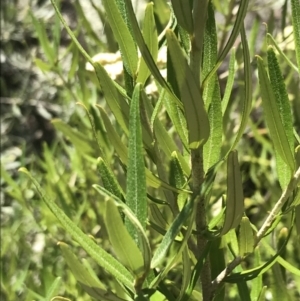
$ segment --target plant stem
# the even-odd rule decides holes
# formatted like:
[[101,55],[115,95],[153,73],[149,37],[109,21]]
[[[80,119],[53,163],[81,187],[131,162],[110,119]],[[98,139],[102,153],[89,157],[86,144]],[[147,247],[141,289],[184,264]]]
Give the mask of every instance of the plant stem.
[[[203,162],[203,151],[202,146],[201,148],[193,150],[191,152],[192,175],[193,185],[192,189],[193,191],[194,197],[198,196],[200,192],[200,188],[203,182],[204,177]],[[202,256],[201,255],[206,247],[207,241],[202,234],[207,227],[205,200],[204,196],[201,196],[198,201],[196,212],[196,229],[199,234],[197,236],[197,250],[198,256]],[[203,268],[200,276],[202,288],[203,301],[207,301],[211,300],[211,277],[210,264],[207,259],[203,266]]]
[[[196,230],[199,234],[197,236],[197,251],[196,258],[202,255],[208,242],[202,234],[207,227],[205,200],[205,196],[200,196],[200,189],[204,179],[203,156],[203,145],[198,148],[191,150],[192,183],[193,198],[199,197],[196,210],[196,216],[195,220],[196,226]],[[193,6],[194,35],[191,38],[190,66],[196,82],[199,86],[199,90],[201,91],[200,82],[201,84],[201,69],[203,48],[203,44],[207,13],[208,0],[195,0]],[[207,258],[203,266],[200,277],[202,288],[202,295],[203,301],[211,301],[211,274],[209,261]]]

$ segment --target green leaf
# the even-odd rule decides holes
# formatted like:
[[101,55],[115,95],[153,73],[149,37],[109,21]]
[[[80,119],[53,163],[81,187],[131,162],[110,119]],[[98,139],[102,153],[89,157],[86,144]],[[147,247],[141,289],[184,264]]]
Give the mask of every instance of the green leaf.
[[31,10],[29,11],[34,27],[36,32],[41,46],[44,52],[46,57],[48,60],[52,65],[55,63],[56,57],[55,52],[53,47],[50,43],[49,38],[48,40],[48,35],[46,31],[45,25],[40,21],[36,19],[32,11]]
[[47,301],[51,301],[51,300],[57,292],[59,290],[59,286],[61,285],[62,278],[60,277],[56,277],[55,279],[48,290],[46,296],[44,300]]
[[105,98],[109,107],[113,113],[116,119],[122,128],[122,129],[128,135],[128,128],[129,108],[128,103],[123,99],[126,95],[122,89],[110,78],[106,71],[104,67],[98,63],[93,61],[92,59],[79,43],[74,34],[62,16],[54,0],[50,0],[59,18],[66,29],[71,38],[73,42],[81,53],[90,64],[94,67],[96,74],[97,78],[105,96]]
[[141,244],[142,253],[144,260],[145,271],[148,271],[150,269],[151,255],[151,251],[149,242],[145,231],[143,227],[140,222],[130,208],[120,199],[101,186],[94,184],[93,187],[99,194],[105,197],[109,197],[115,201],[115,205],[122,209],[122,210],[125,215],[135,228],[137,232],[138,237]]
[[115,277],[132,291],[134,291],[133,286],[133,278],[129,271],[113,257],[101,248],[90,238],[81,231],[72,221],[51,199],[47,197],[36,179],[34,179],[27,169],[22,168],[18,171],[25,173],[30,179],[33,183],[37,191],[42,199],[64,228],[83,248],[97,263],[113,276]]
[[102,181],[104,188],[111,192],[113,194],[117,197],[121,199],[122,199],[123,193],[122,189],[119,184],[114,175],[108,167],[102,158],[98,158],[97,160],[97,164],[98,170],[101,176]]
[[247,301],[251,301],[251,298],[247,284],[247,282],[245,281],[239,281],[241,282],[237,282],[237,284],[240,300]]
[[242,177],[240,171],[237,151],[234,150],[229,153],[227,161],[227,188],[226,207],[224,224],[221,233],[222,236],[230,230],[235,228],[239,225],[243,215],[244,211],[244,199],[243,192]]
[[118,297],[109,291],[106,290],[104,285],[96,278],[92,274],[91,275],[87,269],[74,254],[68,245],[62,242],[58,243],[64,258],[66,261],[68,266],[76,279],[87,293],[94,298],[101,300],[119,301],[123,299]]
[[[259,276],[252,280],[251,285],[251,300],[257,300],[259,297],[262,291],[263,287],[262,275]],[[257,247],[254,251],[254,266],[260,266],[261,262],[260,253],[260,249],[258,248]],[[264,298],[263,300],[265,300]]]
[[204,264],[205,260],[207,257],[211,248],[212,241],[208,241],[203,251],[200,255],[194,268],[192,272],[192,276],[191,276],[189,285],[186,290],[184,295],[183,296],[180,300],[181,301],[188,301],[190,298],[195,287],[199,280],[200,275]]
[[295,41],[295,45],[296,55],[299,73],[300,75],[300,5],[299,0],[291,0],[292,12],[292,20],[294,37]]
[[183,208],[177,216],[167,231],[158,247],[155,252],[152,259],[151,263],[151,267],[152,269],[157,267],[166,257],[167,251],[168,253],[169,248],[180,231],[183,225],[191,214],[194,208],[194,206],[195,200],[191,199],[191,200],[187,202]]
[[249,221],[248,217],[242,217],[242,218],[239,231],[239,244],[240,256],[242,257],[246,256],[251,253],[253,253],[254,247],[254,239],[253,232],[250,221]]
[[[275,252],[269,244],[263,239],[259,242],[263,244],[269,254],[273,255],[268,261],[252,269],[236,273],[233,273],[225,278],[224,282],[235,283],[239,281],[248,281],[256,278],[261,275],[267,271],[278,261],[279,263],[284,260],[279,256],[282,251],[286,246],[288,242],[292,232],[293,227],[289,228],[289,233],[287,238],[283,244],[281,245],[281,249],[276,252]],[[290,271],[296,275],[300,275],[300,270],[294,267],[292,265]]]
[[[158,53],[158,42],[156,26],[153,11],[153,3],[148,3],[146,7],[144,20],[143,23],[143,35],[145,42],[154,61],[155,62],[156,62]],[[140,63],[139,69],[138,71],[137,82],[139,82],[143,84],[143,86],[151,73],[143,57],[142,56]]]
[[188,247],[185,247],[182,253],[182,263],[183,267],[182,278],[182,282],[179,297],[178,295],[178,300],[180,300],[183,296],[185,293],[185,292],[189,285],[190,280],[192,273],[192,269],[191,260]]
[[232,30],[231,34],[224,48],[220,54],[216,63],[214,67],[209,73],[206,77],[203,82],[203,86],[205,86],[210,78],[211,78],[220,66],[234,44],[238,35],[241,30],[243,31],[243,26],[244,18],[245,18],[248,6],[249,0],[244,0],[246,1],[241,1],[240,4],[237,14],[235,23]]
[[179,25],[185,29],[189,34],[192,34],[194,30],[193,20],[192,11],[193,7],[192,6],[192,1],[180,0],[171,0],[173,9]]
[[257,299],[257,301],[264,301],[266,300],[266,296],[267,286],[263,286]]
[[[187,181],[186,181],[183,170],[179,161],[177,153],[174,151],[171,156],[170,169],[170,184],[175,187],[179,188],[183,188]],[[187,194],[185,193],[179,193],[177,197],[177,201],[179,209],[180,210],[182,209],[185,203],[187,198]]]
[[184,108],[188,127],[189,139],[189,146],[192,150],[198,148],[206,142],[210,133],[210,128],[207,113],[204,107],[204,103],[200,91],[199,86],[196,82],[192,72],[183,53],[179,43],[173,31],[167,29],[166,34],[167,40],[172,62],[175,72],[176,79],[180,90],[180,93]]
[[[287,270],[291,273],[297,276],[300,276],[300,271],[299,269],[288,262],[280,256],[278,255],[275,260]],[[267,252],[272,256],[275,256],[279,253],[277,252],[264,240],[262,240],[262,243]],[[286,240],[285,243],[281,246],[282,250],[286,245]]]
[[[142,137],[142,130],[141,126],[139,105],[140,99],[141,85],[139,82],[134,89],[133,95],[130,107],[129,139],[128,146],[128,159],[126,189],[127,190],[126,195],[127,204],[129,207],[137,217],[144,229],[146,228],[147,212],[146,182]],[[132,224],[125,220],[128,231],[136,241],[137,237],[136,229]]]
[[163,103],[172,122],[185,148],[188,149],[188,137],[187,122],[185,118],[183,113],[178,105],[173,101],[171,96],[168,94],[164,93],[165,89],[163,88],[161,93],[163,93]]
[[290,168],[293,171],[295,168],[295,163],[288,139],[282,122],[278,106],[276,102],[276,99],[266,71],[264,67],[263,61],[261,57],[257,56],[258,67],[259,81],[265,118],[269,129],[271,138],[275,149],[284,161]]
[[[120,158],[120,159],[127,167],[128,161],[127,149],[126,147],[121,140],[121,139],[115,130],[106,112],[101,106],[97,105],[96,105],[99,110],[108,135],[108,137],[115,150]],[[146,174],[147,184],[152,187],[157,188],[162,187],[169,190],[179,193],[182,191],[178,189],[177,189],[166,183],[154,175],[150,170],[146,168]]]
[[52,123],[56,129],[62,132],[65,136],[69,138],[72,143],[82,154],[94,154],[95,152],[96,147],[93,146],[93,142],[86,137],[83,133],[76,131],[66,124],[63,121],[58,119],[54,119],[53,121],[52,119]]
[[52,68],[52,66],[46,63],[42,60],[38,58],[34,58],[34,62],[37,67],[42,71],[45,72],[49,72]]
[[[279,65],[272,46],[269,46],[267,51],[268,63],[268,67],[271,87],[273,91],[276,103],[284,130],[289,143],[290,149],[293,154],[294,151],[294,146],[293,123],[291,109],[288,96],[283,77],[280,70]],[[293,172],[276,151],[276,156],[278,176],[282,189],[285,189],[289,182],[291,178]]]
[[[222,116],[221,99],[219,83],[216,73],[208,82],[203,92],[203,98],[205,106],[208,111],[208,115],[210,127],[210,135],[203,149],[204,159],[204,170],[205,172],[218,161],[221,153],[222,135]],[[211,1],[208,6],[208,17],[205,30],[204,41],[203,64],[203,76],[205,77],[213,67],[217,59],[217,37],[213,6]]]
[[231,150],[232,150],[236,147],[242,136],[244,132],[248,122],[250,113],[251,112],[252,98],[252,73],[250,61],[249,47],[248,46],[245,30],[244,26],[242,26],[241,29],[241,39],[243,48],[244,66],[244,75],[245,91],[244,102],[243,102],[240,126],[235,140],[233,144],[230,149]]
[[113,31],[115,37],[119,45],[125,67],[130,75],[134,78],[136,77],[137,68],[138,64],[138,58],[137,51],[134,40],[116,4],[115,0],[103,0],[102,2],[104,6],[107,17],[110,25]]
[[222,101],[222,112],[224,116],[224,114],[228,105],[231,94],[234,81],[235,73],[235,48],[233,47],[231,51],[230,59],[229,64],[229,72],[225,89]]
[[144,263],[143,258],[141,252],[136,244],[126,229],[124,225],[123,221],[117,208],[113,201],[109,198],[106,202],[106,206],[105,215],[104,214],[106,228],[108,233],[111,244],[116,255],[125,267],[134,274],[136,278],[142,277],[145,272],[144,267]]
[[267,33],[267,35],[268,41],[272,41],[271,42],[275,47],[278,52],[285,60],[290,66],[291,67],[297,72],[298,72],[298,70],[297,66],[295,66],[285,54],[281,48],[273,37],[270,33]]
[[182,104],[179,99],[175,96],[173,92],[161,74],[147,46],[140,30],[132,4],[131,0],[125,0],[126,5],[129,19],[132,27],[133,33],[133,35],[141,53],[150,71],[153,76],[163,88],[165,88],[167,92],[175,103],[182,109],[183,108]]

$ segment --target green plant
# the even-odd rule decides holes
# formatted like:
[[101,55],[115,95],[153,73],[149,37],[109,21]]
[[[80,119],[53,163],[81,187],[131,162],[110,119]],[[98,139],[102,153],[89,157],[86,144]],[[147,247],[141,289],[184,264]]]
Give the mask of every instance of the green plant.
[[[263,300],[266,290],[262,275],[271,270],[274,278],[284,289],[272,288],[273,297],[293,298],[286,289],[285,271],[280,270],[278,263],[295,278],[300,277],[299,270],[287,261],[283,256],[291,237],[298,237],[294,232],[295,224],[299,234],[300,166],[299,157],[299,118],[293,116],[281,69],[273,47],[280,49],[271,34],[267,34],[267,72],[261,56],[256,56],[261,99],[252,88],[252,70],[244,23],[249,1],[241,1],[228,41],[218,50],[218,35],[213,4],[209,1],[173,1],[169,8],[163,0],[147,4],[141,33],[130,0],[121,1],[102,0],[107,19],[120,48],[124,74],[124,87],[111,79],[102,65],[94,61],[82,47],[64,20],[55,2],[51,2],[78,50],[93,67],[107,104],[92,106],[87,99],[81,104],[89,117],[90,126],[85,122],[83,134],[59,120],[52,121],[56,128],[63,132],[84,157],[76,160],[89,161],[96,165],[100,173],[102,185],[97,185],[97,178],[92,177],[94,192],[85,195],[85,204],[89,198],[98,199],[94,209],[101,212],[113,254],[108,251],[107,240],[100,247],[96,240],[83,233],[90,231],[77,226],[69,207],[72,203],[68,186],[63,182],[58,183],[62,198],[59,206],[44,191],[36,179],[25,169],[20,170],[28,175],[45,203],[68,233],[96,263],[114,278],[101,274],[100,280],[86,261],[84,265],[64,242],[59,243],[62,253],[74,276],[88,294],[99,300],[189,300],[225,300],[232,284],[236,284],[240,300]],[[265,175],[273,171],[267,168],[262,174],[268,178],[267,189],[272,193],[273,185],[277,185],[265,215],[252,220],[245,204],[243,181],[237,152],[243,162],[246,155],[250,156],[251,179],[258,182],[262,180],[252,173],[255,160],[270,161],[276,158],[277,174],[280,187]],[[299,23],[300,6],[298,0],[292,0],[292,15],[297,63],[291,62],[282,51],[279,58],[292,67],[293,76],[299,78],[300,28]],[[241,108],[229,102],[236,72],[234,44],[240,34],[242,46],[238,48],[244,75],[238,77],[244,92],[239,98]],[[269,134],[262,138],[258,133],[260,122],[248,122],[251,111],[257,102],[262,103]],[[155,4],[169,10],[170,20],[158,38],[154,15]],[[230,52],[228,81],[222,98],[219,78],[217,71]],[[156,64],[158,49],[167,44],[167,80],[162,76]],[[243,137],[247,126],[251,127],[254,138],[263,149],[259,155],[246,149],[252,144]],[[58,65],[44,35],[41,31],[39,36],[47,57],[51,64]],[[157,87],[158,96],[147,95],[145,90],[150,74]],[[233,128],[231,119],[234,114],[240,116],[237,130]],[[271,235],[278,236],[276,249],[271,242]],[[229,11],[224,13],[231,24],[233,15]],[[73,170],[79,172],[84,163],[77,163]],[[220,9],[220,2],[215,0],[214,6]],[[45,168],[50,170],[51,166],[49,158]],[[295,107],[300,100],[295,97],[293,101]],[[254,173],[264,168],[259,166]],[[137,48],[142,55],[139,59]]]

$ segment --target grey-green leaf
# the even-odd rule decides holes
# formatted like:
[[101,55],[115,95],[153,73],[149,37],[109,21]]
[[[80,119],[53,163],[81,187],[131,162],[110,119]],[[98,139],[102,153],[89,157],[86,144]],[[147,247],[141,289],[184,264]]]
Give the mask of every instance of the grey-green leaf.
[[180,0],[172,0],[172,6],[174,10],[175,15],[180,26],[181,26],[190,34],[192,34],[194,30],[193,20],[192,11],[193,7],[192,6],[192,1]]
[[173,31],[167,30],[166,32],[167,40],[173,66],[175,71],[175,75],[180,91],[181,98],[184,108],[188,127],[189,141],[189,147],[192,149],[196,149],[205,143],[209,136],[210,130],[208,117],[200,91],[199,86],[196,82],[192,72],[183,53],[178,41]]
[[151,268],[154,268],[158,266],[165,258],[166,254],[169,249],[175,238],[178,234],[181,229],[182,226],[191,214],[194,207],[194,200],[189,200],[185,205],[181,211],[177,216],[167,231],[158,247],[155,252],[152,259],[151,264]]
[[293,171],[295,168],[295,162],[290,146],[281,118],[278,105],[277,105],[275,97],[269,78],[265,69],[263,61],[261,57],[257,56],[258,67],[259,81],[261,92],[264,113],[274,147],[284,161],[290,168]]
[[242,217],[242,218],[239,231],[239,246],[240,256],[245,256],[253,252],[254,248],[254,239],[253,232],[250,221],[249,221],[248,217]]
[[[141,84],[138,82],[134,90],[130,106],[129,138],[128,147],[128,159],[126,187],[126,198],[128,207],[130,208],[137,217],[143,227],[146,228],[147,212],[146,182],[144,159],[144,154],[142,138],[142,131],[140,117],[140,102]],[[127,229],[134,239],[137,239],[137,235],[135,227],[130,222],[126,221]]]
[[[156,62],[158,53],[158,41],[157,32],[153,11],[153,4],[152,2],[147,4],[145,12],[145,15],[143,23],[143,35],[145,42],[154,61],[155,62]],[[138,82],[142,83],[144,85],[147,79],[150,75],[151,73],[143,57],[141,57],[140,64],[138,72],[137,81]]]
[[227,190],[226,205],[225,218],[223,228],[221,232],[222,235],[226,233],[230,230],[235,228],[239,225],[243,215],[244,211],[244,201],[243,190],[242,179],[240,171],[238,159],[238,155],[236,150],[229,152],[227,163]]
[[106,202],[106,208],[104,217],[105,221],[106,228],[109,236],[109,239],[113,247],[114,252],[119,259],[122,264],[131,271],[136,278],[143,276],[144,272],[144,263],[142,255],[140,250],[126,229],[120,214],[114,202],[110,198]]
[[299,73],[300,75],[300,4],[299,0],[291,0],[292,12],[292,20],[294,36],[295,41],[295,45],[296,55]]
[[83,233],[61,209],[48,197],[46,195],[40,186],[37,180],[29,173],[27,169],[21,167],[20,171],[26,174],[30,179],[36,188],[38,193],[42,199],[64,228],[83,248],[100,266],[107,270],[111,275],[115,277],[132,291],[134,291],[133,284],[134,278],[127,269],[112,256],[96,244],[93,240]]
[[74,254],[68,245],[62,242],[58,243],[64,258],[66,261],[68,266],[76,279],[87,293],[94,298],[104,300],[115,301],[119,301],[123,300],[111,292],[106,290],[104,285],[87,270],[87,269]]
[[[285,85],[275,53],[272,46],[269,46],[267,51],[268,63],[268,67],[271,87],[273,91],[276,103],[283,127],[284,130],[289,143],[290,149],[293,154],[294,150],[294,146],[293,123],[292,114],[287,91]],[[291,178],[293,170],[290,170],[289,166],[284,161],[281,157],[276,150],[276,156],[278,175],[279,179],[282,189],[285,189],[289,182]]]
[[115,0],[102,0],[109,22],[112,29],[116,39],[119,45],[122,56],[124,60],[124,64],[127,71],[134,79],[136,76],[137,69],[138,63],[138,58],[136,46],[133,38],[125,22],[122,17]]

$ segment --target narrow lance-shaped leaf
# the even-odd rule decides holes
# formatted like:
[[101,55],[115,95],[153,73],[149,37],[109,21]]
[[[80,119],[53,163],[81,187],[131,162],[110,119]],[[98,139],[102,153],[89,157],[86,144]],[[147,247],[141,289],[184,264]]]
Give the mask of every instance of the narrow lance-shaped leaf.
[[[128,163],[128,158],[127,149],[111,123],[111,122],[106,112],[101,106],[97,105],[97,108],[99,108],[101,115],[102,118],[111,143],[115,149],[116,152],[120,158],[120,159],[126,166]],[[179,193],[183,191],[181,190],[176,188],[163,181],[153,174],[149,169],[145,168],[146,177],[148,185],[155,188],[163,187],[163,188]],[[189,193],[189,191],[185,190],[185,192]]]
[[142,255],[140,250],[126,229],[120,214],[116,206],[113,201],[110,199],[106,201],[106,205],[105,216],[104,216],[106,228],[108,233],[111,244],[116,255],[125,267],[129,269],[133,274],[137,278],[142,277],[145,271],[144,268],[144,263]]
[[192,1],[180,0],[172,0],[172,6],[174,10],[175,15],[180,26],[181,26],[190,34],[192,34],[194,30],[193,22],[192,9],[193,9],[192,5]]
[[299,0],[291,0],[292,12],[292,20],[295,43],[295,46],[297,61],[299,73],[300,75],[300,4]]
[[[223,125],[222,116],[221,99],[219,83],[216,73],[208,82],[204,90],[203,95],[205,106],[208,111],[208,115],[210,127],[210,135],[203,149],[204,159],[204,170],[205,172],[219,160],[221,150],[222,138],[222,123]],[[203,77],[205,77],[215,64],[217,59],[217,37],[215,20],[213,7],[211,1],[208,6],[208,17],[205,29],[204,41],[203,64]]]
[[111,275],[115,277],[132,291],[134,291],[133,286],[133,277],[127,269],[112,256],[105,251],[100,247],[90,238],[86,235],[73,223],[69,217],[65,215],[63,211],[49,198],[45,194],[41,188],[37,180],[33,178],[29,172],[25,168],[21,168],[20,171],[26,174],[30,179],[33,183],[42,199],[64,228],[83,248],[100,266],[107,270]]
[[[144,161],[142,137],[142,130],[141,126],[139,105],[140,101],[141,84],[138,83],[134,90],[130,108],[129,138],[128,147],[128,155],[127,178],[126,183],[127,189],[126,196],[127,204],[129,207],[137,217],[143,227],[146,228],[147,212],[146,182]],[[129,232],[133,238],[137,241],[137,233],[135,227],[126,219],[126,225]]]
[[230,230],[235,228],[239,225],[243,215],[244,211],[244,201],[243,190],[242,179],[239,166],[238,157],[237,151],[234,150],[229,153],[227,161],[227,190],[226,205],[225,218],[223,228],[221,232],[221,236]]
[[115,177],[102,158],[98,158],[97,160],[97,164],[98,170],[101,176],[102,181],[104,188],[105,188],[113,194],[119,198],[122,199],[123,194],[122,189],[119,184]]
[[235,23],[232,30],[231,34],[226,45],[220,54],[216,63],[214,67],[209,73],[204,80],[203,85],[205,86],[207,82],[210,78],[216,72],[234,44],[235,41],[239,33],[242,28],[246,14],[248,6],[249,0],[245,0],[240,2],[239,10],[238,10]]
[[[283,127],[290,146],[290,150],[293,154],[294,150],[293,123],[291,109],[283,77],[280,70],[279,65],[272,46],[269,46],[267,51],[268,63],[268,67],[271,87],[273,91],[276,103]],[[275,149],[277,168],[279,181],[283,190],[287,186],[291,178],[293,170],[291,170],[278,153],[276,149]]]
[[98,63],[93,61],[86,51],[85,51],[64,19],[57,6],[55,0],[50,0],[60,20],[66,29],[72,40],[78,49],[88,62],[94,67],[96,74],[97,78],[105,96],[107,103],[121,127],[123,131],[127,134],[128,132],[128,123],[129,107],[128,105],[122,96],[124,91],[110,78],[106,71],[104,67]]
[[164,236],[160,244],[156,250],[153,256],[151,263],[151,268],[155,268],[156,267],[164,260],[168,250],[171,245],[181,229],[182,226],[191,214],[194,207],[195,200],[191,199],[193,200],[188,201],[180,212],[177,216]]
[[109,22],[112,29],[116,39],[119,45],[122,56],[124,60],[124,64],[127,71],[133,78],[135,78],[138,64],[138,58],[136,46],[132,36],[116,4],[115,0],[102,0]]
[[98,185],[93,185],[93,186],[99,194],[105,197],[108,197],[114,200],[116,205],[120,208],[125,215],[135,228],[139,237],[141,244],[142,253],[144,260],[145,271],[148,271],[150,269],[151,255],[151,251],[149,242],[145,231],[143,227],[135,215],[129,207],[120,199],[114,195],[104,188]]
[[260,86],[261,90],[262,102],[265,116],[267,124],[273,144],[275,149],[284,161],[293,171],[295,167],[295,163],[288,139],[282,122],[278,106],[276,102],[275,96],[271,86],[269,78],[265,69],[263,61],[261,57],[257,56],[258,67],[259,81]]
[[173,92],[161,74],[146,44],[142,34],[140,30],[132,4],[131,0],[124,0],[126,4],[128,13],[128,17],[130,21],[132,27],[133,33],[133,35],[141,53],[150,71],[153,76],[162,87],[166,89],[167,92],[175,103],[182,109],[182,104]]
[[244,95],[245,93],[244,100],[242,110],[240,126],[235,140],[233,144],[230,149],[230,151],[234,149],[240,140],[243,134],[248,122],[249,116],[251,111],[252,99],[252,73],[250,61],[250,57],[248,44],[245,31],[244,24],[241,28],[241,39],[243,48],[244,66],[244,81],[245,85],[244,90]]
[[91,275],[87,269],[74,254],[68,245],[62,242],[58,243],[64,258],[66,261],[68,266],[71,270],[75,278],[86,292],[91,296],[96,299],[115,301],[120,301],[123,300],[112,293],[106,290],[104,285],[96,278]]
[[248,217],[243,217],[241,221],[241,223],[239,231],[239,244],[240,256],[245,256],[253,252],[254,248],[254,240],[253,231],[249,220]]
[[208,139],[210,131],[209,123],[207,113],[204,107],[204,103],[197,83],[196,82],[192,72],[183,53],[175,34],[171,30],[167,30],[166,35],[172,62],[175,72],[176,79],[180,90],[180,93],[184,108],[188,127],[189,139],[189,146],[191,149],[195,149],[204,144]]
[[270,41],[276,49],[278,52],[285,60],[290,66],[292,68],[297,72],[298,72],[298,70],[297,66],[293,64],[281,48],[276,41],[273,36],[269,33],[267,33],[268,42],[269,41]]
[[[260,294],[263,287],[263,285],[262,276],[257,276],[251,283],[251,300],[258,300]],[[260,253],[260,249],[258,248],[257,247],[254,251],[254,264],[255,266],[259,266],[261,263]],[[263,300],[265,300],[264,298]]]
[[52,299],[59,289],[60,284],[61,286],[62,279],[61,277],[57,277],[53,282],[47,292],[46,296],[44,300],[47,301],[51,301]]
[[235,72],[235,48],[232,48],[229,63],[229,72],[225,89],[224,94],[222,101],[222,112],[224,116],[224,114],[227,108],[231,93],[234,82]]
[[[171,156],[170,169],[170,184],[175,187],[179,188],[183,188],[186,183],[186,180],[184,176],[184,173],[179,160],[176,152],[174,151]],[[177,201],[179,209],[180,210],[182,209],[184,205],[187,198],[187,194],[185,193],[179,193],[177,197]]]
[[[153,3],[148,3],[146,7],[144,20],[143,23],[143,35],[145,42],[154,61],[155,62],[156,62],[158,53],[158,41],[157,32],[153,11]],[[137,81],[138,82],[142,83],[144,85],[147,79],[150,75],[151,73],[143,57],[141,57],[140,64],[138,72]]]

